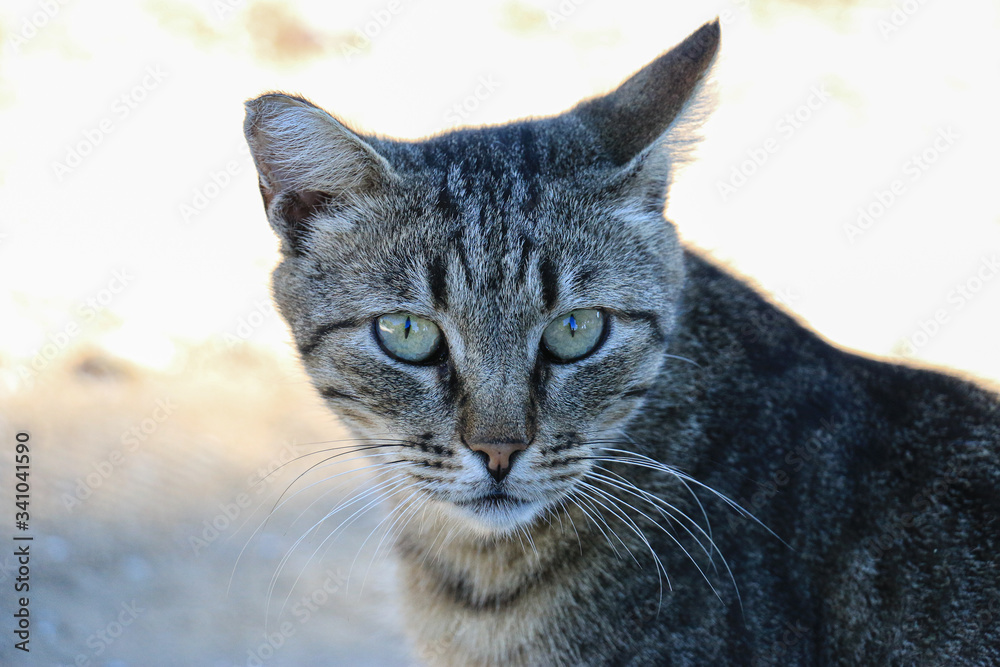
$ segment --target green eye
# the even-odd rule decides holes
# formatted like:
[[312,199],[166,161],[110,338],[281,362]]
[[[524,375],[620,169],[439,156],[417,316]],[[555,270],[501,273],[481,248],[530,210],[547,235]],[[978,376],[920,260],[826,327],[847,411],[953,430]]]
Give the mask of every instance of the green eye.
[[401,361],[417,364],[435,360],[441,351],[443,339],[440,329],[435,323],[425,318],[409,313],[394,313],[381,316],[374,323],[375,336],[383,349],[388,355]]
[[548,325],[542,335],[542,342],[545,350],[557,360],[563,362],[575,361],[584,357],[596,350],[603,341],[606,326],[605,317],[601,311],[593,309],[578,309],[562,315]]

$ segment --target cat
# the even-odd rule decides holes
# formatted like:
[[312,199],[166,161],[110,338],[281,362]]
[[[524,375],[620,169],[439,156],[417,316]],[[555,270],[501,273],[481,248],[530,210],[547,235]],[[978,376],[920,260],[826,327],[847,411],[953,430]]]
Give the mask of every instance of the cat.
[[270,93],[248,102],[245,126],[268,218],[281,243],[282,260],[273,273],[273,294],[317,391],[359,440],[348,452],[366,451],[379,466],[371,485],[389,509],[408,627],[420,660],[437,665],[1000,665],[1000,397],[985,388],[946,374],[856,356],[829,344],[695,250],[683,247],[663,213],[670,179],[685,146],[682,135],[718,49],[721,28],[713,21],[614,89],[554,117],[452,131],[418,142],[361,135],[301,97]]

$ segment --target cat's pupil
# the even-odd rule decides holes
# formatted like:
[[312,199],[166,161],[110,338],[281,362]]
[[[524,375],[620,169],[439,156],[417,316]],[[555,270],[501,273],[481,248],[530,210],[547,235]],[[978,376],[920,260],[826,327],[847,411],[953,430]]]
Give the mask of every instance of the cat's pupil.
[[568,323],[571,337],[575,337],[575,335],[577,328],[577,323],[574,315],[571,314],[568,320]]
[[411,327],[411,321],[409,316],[407,316],[404,327],[404,339],[408,339],[410,333]]

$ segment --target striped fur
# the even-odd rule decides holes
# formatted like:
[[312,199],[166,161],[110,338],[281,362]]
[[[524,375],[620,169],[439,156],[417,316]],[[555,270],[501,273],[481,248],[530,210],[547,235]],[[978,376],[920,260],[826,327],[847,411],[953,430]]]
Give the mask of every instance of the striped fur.
[[[719,25],[710,23],[610,93],[551,118],[457,131],[414,143],[359,135],[302,98],[271,93],[248,103],[246,128],[269,218],[282,243],[283,259],[273,274],[274,297],[291,328],[306,368],[322,396],[382,467],[373,482],[390,509],[388,531],[400,560],[410,628],[421,660],[439,665],[720,664],[905,664],[921,661],[979,664],[1000,660],[997,550],[1000,419],[996,396],[950,377],[862,360],[830,347],[740,283],[682,247],[662,212],[672,171],[684,151],[682,130],[718,47]],[[373,324],[383,313],[408,312],[436,322],[448,346],[442,362],[419,365],[395,361],[380,350]],[[574,363],[555,363],[541,352],[542,332],[559,315],[581,308],[601,308],[611,327],[597,352]],[[469,443],[525,442],[506,477],[496,482]],[[926,490],[921,519],[900,525],[883,547],[885,528]],[[775,478],[774,491],[759,502],[759,485]]]

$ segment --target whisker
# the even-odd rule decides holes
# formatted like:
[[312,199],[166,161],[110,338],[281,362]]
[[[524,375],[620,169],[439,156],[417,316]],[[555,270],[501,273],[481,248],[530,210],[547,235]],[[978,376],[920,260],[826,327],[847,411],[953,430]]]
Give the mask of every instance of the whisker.
[[[618,478],[614,479],[600,473],[594,472],[589,473],[594,479],[617,488],[649,503],[666,519],[672,520],[696,542],[712,563],[713,559],[712,551],[706,548],[698,537],[687,527],[682,519],[690,523],[699,533],[705,537],[714,548],[714,541],[711,536],[683,511],[670,503],[638,487],[620,475],[599,465],[595,465],[594,469],[606,472]],[[670,512],[665,512],[664,508]]]
[[526,526],[522,526],[523,531],[526,539],[534,554],[536,561],[540,560],[539,559],[539,555],[537,549],[531,536],[530,532]]
[[[707,512],[703,504],[698,496],[686,481],[682,478],[676,477],[680,481],[699,508],[705,521],[706,530],[710,541],[714,544],[714,540],[712,537],[712,529],[710,520]],[[634,439],[627,434],[622,435],[631,442],[633,446],[638,446]],[[710,562],[713,568],[717,570],[714,561],[710,558]],[[615,444],[613,443],[601,443],[604,444]]]
[[663,354],[667,358],[683,361],[693,365],[698,368],[702,367],[696,362],[688,358],[677,355],[667,354]]
[[[617,558],[621,559],[621,556],[617,549],[610,538],[593,516],[581,505],[576,500],[577,491],[575,488],[567,497],[568,501],[573,503],[584,515],[589,520],[595,525],[605,538],[609,546],[614,552]],[[581,545],[581,552],[582,550],[582,543]]]
[[[390,445],[396,444],[401,445],[409,444],[407,440],[395,440],[388,438],[379,438],[375,437],[363,438],[352,438],[321,441],[306,443],[297,443],[293,446],[299,447],[303,447],[333,443],[354,441],[355,442],[372,442],[383,441]],[[303,454],[299,455],[288,461],[280,464],[255,483],[255,486],[267,480],[267,478],[276,473],[286,466],[308,457],[328,452],[351,447],[346,445],[341,447],[333,447],[316,450]]]
[[[621,499],[616,499],[620,502],[633,511],[641,515],[662,531],[683,552],[696,568],[708,584],[717,597],[723,602],[723,599],[706,574],[686,547],[672,534],[657,522],[646,514],[631,504]],[[711,559],[711,553],[701,543],[690,530],[686,529],[682,524],[678,524],[692,537],[709,559]],[[741,599],[735,579],[726,563],[726,569],[729,574],[736,591],[737,598],[740,602],[741,610],[742,606]],[[605,481],[602,483],[609,483],[614,487],[626,492],[632,493],[632,495],[637,495],[613,482]],[[613,497],[602,491],[596,489],[594,490],[609,498]],[[717,552],[718,550],[713,540],[712,545]],[[720,552],[720,557],[725,564],[725,559]],[[684,515],[689,521],[690,518]]]
[[[301,493],[319,484],[322,484],[337,477],[391,464],[391,463],[376,463],[371,465],[358,468],[353,468],[322,479],[298,490],[283,501],[274,505],[269,512],[263,523],[258,529],[266,525],[267,517],[271,516],[279,509],[288,503]],[[384,454],[366,454],[355,458],[342,460],[336,463],[339,465],[359,460],[367,460],[384,456],[392,456],[396,453],[386,453]],[[253,517],[262,506],[264,501],[262,499],[261,503],[254,511],[234,533],[237,534]],[[326,466],[322,466],[314,469],[320,469]],[[338,488],[343,485],[338,485]]]
[[578,543],[579,552],[582,557],[583,553],[582,542],[580,536],[571,513],[567,509],[561,501],[558,507],[562,512],[568,518],[576,536]]
[[276,501],[276,504],[281,501],[288,489],[295,485],[296,482],[312,470],[326,463],[346,454],[357,453],[364,451],[389,447],[396,447],[400,445],[384,443],[385,444],[370,445],[362,447],[353,448],[348,451],[339,453],[312,464],[301,473],[293,479],[286,489]]
[[[319,520],[301,536],[296,540],[279,563],[268,587],[268,601],[265,611],[266,617],[269,616],[270,600],[281,571],[299,545],[325,521],[336,513],[356,503],[373,494],[377,494],[376,498],[355,512],[345,520],[321,542],[320,547],[336,535],[346,522],[369,509],[376,503],[389,495],[397,488],[406,482],[405,473],[397,473],[395,476],[356,496],[348,502],[341,503]],[[301,577],[301,571],[293,583],[279,611],[279,617],[283,611],[291,594]],[[316,552],[307,560],[306,565],[311,562]],[[384,492],[385,488],[389,486],[389,492]]]
[[[282,502],[280,506],[274,507],[247,539],[236,558],[227,588],[227,595],[229,594],[236,570],[246,550],[256,535],[266,526],[269,519],[276,510],[292,501],[295,497],[316,485],[325,483],[342,475],[361,472],[371,468],[391,466],[392,462],[388,464],[381,463],[341,472],[318,481],[297,491]],[[345,483],[341,483],[328,490],[318,498],[308,505],[292,523],[289,528],[310,508],[323,498],[341,488]],[[240,532],[263,505],[263,501],[258,506],[232,535],[226,538],[227,541]],[[367,455],[363,458],[378,455]],[[349,459],[344,462],[351,461],[357,459]],[[376,475],[384,474],[380,472]]]
[[608,530],[618,541],[623,546],[625,550],[637,565],[641,565],[636,557],[630,548],[610,525],[600,511],[595,506],[594,508],[593,499],[587,494],[581,494],[580,499],[590,507]]
[[668,473],[681,480],[685,480],[713,494],[742,516],[751,519],[787,547],[792,548],[785,541],[750,512],[720,492],[709,486],[673,467],[655,460],[645,455],[625,450],[603,447],[598,449],[629,455],[633,459],[618,457],[581,457],[586,459],[620,463],[634,465]]
[[[403,532],[417,513],[425,509],[428,498],[425,494],[423,497],[418,497],[418,502],[412,503],[411,511],[393,532],[388,533],[387,536],[383,536],[383,541],[388,537],[390,547],[387,547],[382,558],[388,557],[391,547]],[[378,552],[378,548],[373,558],[377,558]],[[390,526],[390,531],[394,530]]]
[[[407,485],[405,480],[372,500],[338,525],[317,547],[313,554],[303,567],[302,571],[299,576],[304,573],[310,562],[319,554],[322,561],[334,544],[338,534],[346,530],[374,507],[380,505],[397,493],[404,492],[415,487],[421,483],[415,480]],[[353,563],[349,571],[345,590],[349,589],[349,585],[353,572]],[[325,550],[322,548],[327,545]]]
[[365,584],[367,580],[374,558],[377,554],[383,543],[387,534],[396,523],[405,513],[405,509],[397,513],[395,512],[406,504],[410,499],[419,494],[421,489],[418,486],[417,490],[413,492],[397,506],[392,508],[382,520],[370,531],[368,535],[358,548],[356,555],[352,563],[349,571],[348,578],[350,580],[355,565],[365,545],[386,521],[396,515],[385,531],[377,546],[369,565],[366,569],[359,594],[363,593]]
[[[659,586],[659,597],[662,604],[662,585],[661,570],[667,581],[672,591],[669,577],[660,559],[646,536],[638,525],[619,507],[618,503],[622,503],[627,507],[641,514],[638,510],[629,504],[622,501],[586,482],[580,481],[581,485],[604,498],[610,503],[611,507],[606,506],[599,498],[593,498],[594,501],[599,503],[623,521],[635,533],[648,549],[655,563]],[[647,518],[659,527],[659,525],[647,516]]]
[[[702,534],[707,538],[713,551],[718,554],[722,562],[735,591],[739,605],[742,611],[742,598],[735,577],[725,557],[719,549],[711,535],[707,533],[682,511],[672,505],[632,484],[623,478],[622,479],[631,489],[623,487],[616,481],[599,474],[596,476],[602,478],[603,483],[611,485],[633,495],[638,495],[630,489],[634,490],[642,494],[640,497],[658,509],[657,505],[661,503],[677,512]],[[684,524],[671,514],[670,517],[674,519],[677,523],[699,546],[709,559],[710,563],[717,572],[712,554],[691,531]],[[667,533],[669,538],[682,549],[695,566],[701,571],[691,555],[679,542],[674,535]],[[622,477],[610,471],[606,471],[618,477]],[[599,469],[606,470],[600,466],[594,466]],[[703,578],[706,575],[702,571]]]

